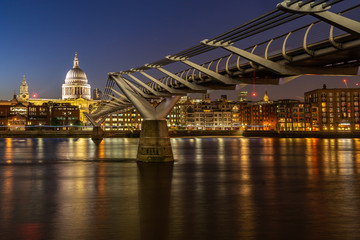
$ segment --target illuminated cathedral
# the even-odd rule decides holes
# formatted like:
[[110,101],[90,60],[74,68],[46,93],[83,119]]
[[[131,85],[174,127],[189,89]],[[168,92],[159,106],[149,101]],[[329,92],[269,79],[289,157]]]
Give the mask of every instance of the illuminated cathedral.
[[29,99],[28,85],[25,79],[25,75],[23,76],[23,80],[20,86],[20,93],[17,98],[21,102],[29,102],[36,105],[41,105],[44,103],[68,103],[75,106],[78,106],[80,110],[80,120],[84,122],[87,121],[83,113],[86,112],[88,113],[91,109],[95,108],[99,100],[91,100],[91,87],[88,83],[87,77],[85,73],[79,66],[79,61],[76,52],[73,63],[73,67],[66,73],[65,82],[62,86],[62,95],[61,99],[42,99],[34,97]]
[[81,98],[89,100],[91,99],[91,87],[88,83],[87,77],[85,73],[79,66],[79,61],[77,55],[77,53],[75,53],[74,63],[73,64],[73,68],[68,71],[65,79],[65,83],[62,86],[62,98],[63,100],[68,99],[74,99]]

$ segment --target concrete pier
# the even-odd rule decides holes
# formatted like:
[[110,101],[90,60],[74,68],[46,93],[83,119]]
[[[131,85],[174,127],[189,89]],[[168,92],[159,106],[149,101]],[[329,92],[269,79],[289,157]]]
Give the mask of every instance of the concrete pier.
[[102,128],[98,126],[94,126],[93,129],[92,136],[91,138],[96,145],[99,145],[103,139],[104,138],[103,134],[104,135]]
[[169,162],[174,161],[167,124],[165,120],[144,120],[142,124],[142,130],[140,136],[138,151],[137,157],[137,161],[146,162]]

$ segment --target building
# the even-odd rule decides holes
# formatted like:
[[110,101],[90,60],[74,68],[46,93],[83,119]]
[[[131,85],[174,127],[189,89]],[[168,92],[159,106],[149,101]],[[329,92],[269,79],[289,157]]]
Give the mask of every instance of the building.
[[9,108],[7,119],[7,124],[9,129],[12,130],[25,130],[26,122],[27,124],[28,107],[23,103],[18,101],[15,94],[11,101],[11,105],[10,103]]
[[238,123],[242,130],[245,130],[247,125],[250,125],[250,117],[251,115],[250,110],[248,107],[248,105],[252,102],[248,101],[241,101],[237,103],[238,109],[239,107],[238,114],[238,119],[237,123]]
[[181,123],[181,103],[179,103],[175,105],[171,111],[167,116],[166,118],[168,126],[171,129],[178,129],[180,127]]
[[111,131],[117,130],[122,131],[127,131],[138,130],[141,128],[142,118],[135,108],[130,109],[126,110],[116,113],[108,115],[103,124],[104,128],[104,130]]
[[210,103],[211,102],[211,98],[209,93],[205,93],[207,94],[202,94],[202,97],[201,102],[205,102]]
[[28,84],[27,83],[25,77],[25,75],[23,75],[23,79],[21,84],[20,87],[20,92],[18,96],[19,101],[24,102],[28,100],[29,100]]
[[248,130],[263,131],[276,130],[277,124],[277,110],[276,103],[272,101],[260,101],[258,102],[250,103],[249,102],[245,108],[246,116],[246,123],[245,121],[246,129]]
[[300,102],[299,100],[289,99],[281,99],[283,100],[279,100],[276,102],[277,108],[277,119],[278,117],[277,130],[280,131],[305,131],[305,114],[304,103]]
[[[120,112],[119,113],[115,113],[108,115],[103,124],[104,130],[111,131],[117,130],[122,131],[126,131],[141,130],[141,126],[143,119],[140,114],[135,108],[131,108]],[[180,104],[176,104],[166,118],[168,127],[171,129],[177,129],[180,124],[180,108],[181,110]]]
[[77,98],[79,99],[68,99],[64,100],[60,99],[29,99],[29,101],[28,102],[34,105],[40,106],[46,103],[54,105],[55,104],[68,104],[73,106],[77,106],[80,112],[79,120],[84,123],[88,122],[84,114],[85,112],[88,113],[92,111],[92,109],[94,109],[98,102],[98,100],[88,100],[81,98]]
[[62,98],[63,100],[70,99],[76,99],[81,98],[89,100],[91,99],[91,88],[89,84],[88,83],[87,77],[85,73],[79,66],[79,61],[77,55],[77,53],[75,53],[73,68],[68,71],[65,79],[65,83],[62,86]]
[[46,103],[42,104],[44,105],[39,106],[31,104],[29,105],[28,106],[27,113],[28,111],[27,117],[27,121],[26,126],[39,126],[50,125],[51,114],[51,110],[50,106]]
[[80,116],[80,112],[78,106],[75,106],[68,103],[58,103],[56,104],[51,104],[51,119],[56,119],[60,121],[60,125],[67,126],[72,125],[77,121],[79,120]]
[[[76,52],[75,55],[73,66],[67,73],[65,78],[65,82],[62,86],[62,99],[49,99],[33,98],[29,98],[28,85],[26,81],[24,75],[20,88],[20,93],[18,99],[25,104],[31,104],[37,106],[44,106],[44,104],[48,104],[49,106],[53,106],[57,104],[66,104],[74,106],[77,106],[80,112],[79,120],[85,123],[88,121],[84,115],[85,112],[88,113],[95,109],[99,101],[100,100],[91,100],[91,88],[88,82],[87,77],[85,73],[79,66],[79,61]],[[98,92],[101,96],[101,92],[99,89]]]
[[318,108],[317,104],[313,103],[304,103],[305,107],[305,124],[306,131],[319,131],[319,121]]
[[270,101],[266,89],[265,91],[263,101],[253,102],[244,102],[246,101],[239,102],[239,109],[243,114],[239,113],[239,120],[242,122],[238,123],[246,130],[259,131],[263,131],[276,130],[277,124],[277,113],[276,102]]
[[0,130],[3,130],[7,128],[8,124],[8,118],[10,109],[9,105],[4,105],[0,104]]
[[39,105],[32,104],[31,102],[22,102],[18,100],[15,94],[11,101],[0,101],[0,130],[29,130],[43,126],[47,126],[51,125],[51,120],[56,118],[60,125],[70,125],[75,123],[79,118],[80,112],[78,107],[66,103],[56,104],[50,102]]
[[358,88],[343,88],[327,89],[325,84],[322,89],[316,89],[305,93],[305,104],[311,105],[312,109],[315,105],[317,107],[318,123],[318,127],[320,131],[328,131],[349,132],[360,131],[359,101],[360,89]]
[[[233,111],[238,112],[238,108],[234,107],[236,102],[226,101],[224,96],[222,101],[218,101],[208,102],[206,97],[206,101],[198,101],[189,99],[185,102],[181,104],[180,117],[180,125],[185,128],[189,129],[198,130],[229,130],[239,126],[239,124],[233,122]],[[235,120],[237,117],[235,115]]]
[[102,98],[102,93],[99,88],[95,88],[94,90],[93,88],[93,94],[92,99],[95,100],[101,100]]
[[14,96],[12,100],[8,101],[0,101],[0,120],[1,130],[6,130],[8,127],[8,122],[10,114],[10,106],[13,106],[19,103],[18,99],[17,98],[15,93],[14,92]]
[[263,98],[264,102],[268,102],[269,100],[268,94],[267,93],[267,89],[265,89],[264,97]]
[[247,96],[248,92],[246,91],[240,91],[238,94],[238,101],[240,102],[247,101]]

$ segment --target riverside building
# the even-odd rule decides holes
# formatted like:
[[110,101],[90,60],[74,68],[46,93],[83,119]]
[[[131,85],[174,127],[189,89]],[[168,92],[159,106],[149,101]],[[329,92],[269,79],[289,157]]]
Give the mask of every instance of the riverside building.
[[277,109],[277,115],[278,119],[277,128],[278,131],[305,131],[305,127],[306,123],[305,118],[305,112],[304,103],[299,101],[300,100],[288,99],[282,99],[284,100],[280,100],[276,101]]
[[246,130],[263,131],[276,130],[277,120],[277,112],[276,103],[272,101],[258,101],[260,102],[248,103],[248,104],[245,108],[246,118],[245,120]]
[[316,89],[305,93],[305,103],[314,105],[312,106],[317,106],[318,111],[317,113],[319,117],[318,126],[320,131],[328,131],[349,132],[353,132],[360,131],[359,98],[360,92],[360,88],[341,88],[327,89],[325,84],[322,89]]
[[274,101],[270,101],[266,89],[264,94],[263,101],[253,102],[239,102],[240,108],[243,112],[242,117],[240,117],[241,121],[240,124],[245,127],[246,130],[259,131],[263,131],[276,130],[277,118],[276,104]]
[[239,128],[239,122],[233,122],[233,119],[239,119],[239,107],[236,103],[231,101],[227,101],[225,97],[221,97],[223,99],[216,101],[211,102],[208,96],[203,96],[203,99],[199,101],[189,99],[181,105],[181,118],[180,123],[183,128],[195,130],[231,130],[235,128]]
[[[135,108],[131,108],[120,112],[119,113],[115,113],[108,115],[103,124],[104,130],[109,131],[126,131],[141,130],[141,124],[143,120],[139,112]],[[176,104],[166,118],[169,129],[177,129],[180,124],[180,104]]]
[[51,120],[55,118],[58,120],[60,125],[71,125],[79,120],[79,107],[64,103],[51,103],[53,102],[46,103],[46,102],[41,105],[36,105],[30,102],[22,102],[18,100],[15,94],[11,101],[0,101],[0,130],[29,130],[41,127],[41,128],[51,126]]

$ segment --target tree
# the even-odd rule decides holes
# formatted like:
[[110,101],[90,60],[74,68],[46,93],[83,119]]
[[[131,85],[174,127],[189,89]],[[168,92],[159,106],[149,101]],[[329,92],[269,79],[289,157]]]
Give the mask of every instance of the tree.
[[52,118],[50,122],[50,125],[53,126],[60,126],[61,124],[59,119],[57,118]]
[[75,126],[84,126],[84,123],[80,120],[79,119],[77,120],[72,124]]

